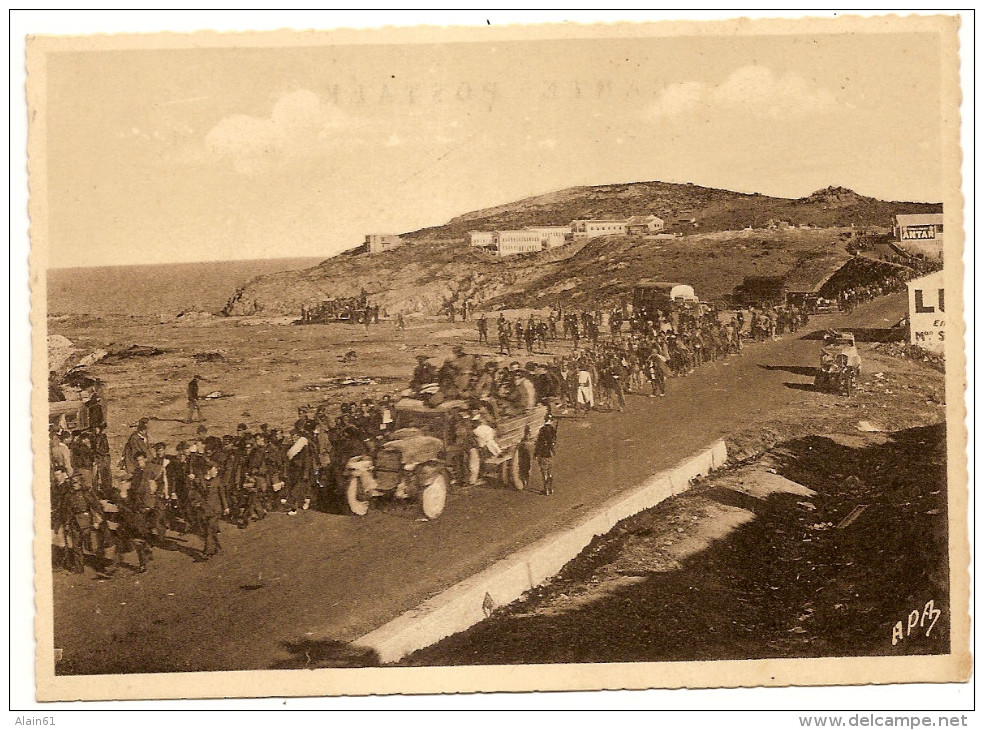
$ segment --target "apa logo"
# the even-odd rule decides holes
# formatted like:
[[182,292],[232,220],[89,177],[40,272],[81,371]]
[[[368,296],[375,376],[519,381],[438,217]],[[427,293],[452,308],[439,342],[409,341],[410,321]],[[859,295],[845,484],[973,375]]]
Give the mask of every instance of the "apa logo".
[[892,646],[896,645],[901,641],[911,636],[914,631],[925,629],[925,637],[929,636],[941,614],[941,610],[936,608],[933,600],[929,600],[925,605],[922,611],[915,609],[910,612],[904,626],[902,621],[897,621],[892,630]]

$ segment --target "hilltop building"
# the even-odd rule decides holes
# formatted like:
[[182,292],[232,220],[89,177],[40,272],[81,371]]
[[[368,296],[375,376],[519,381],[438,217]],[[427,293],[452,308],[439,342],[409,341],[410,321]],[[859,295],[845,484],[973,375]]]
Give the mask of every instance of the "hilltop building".
[[626,226],[627,233],[631,235],[646,235],[662,232],[665,226],[664,220],[654,215],[646,216],[633,216],[627,219]]
[[626,219],[581,219],[572,221],[571,226],[572,234],[574,239],[580,239],[614,235],[626,235]]
[[399,235],[379,234],[367,234],[365,238],[364,248],[366,252],[372,254],[392,250],[404,244],[404,242]]
[[527,230],[541,234],[543,249],[549,249],[565,245],[571,233],[571,226],[559,226],[529,227]]
[[581,219],[572,221],[571,228],[574,239],[580,239],[614,235],[640,234],[645,235],[662,231],[664,227],[664,221],[653,215],[615,219]]
[[543,235],[539,232],[527,229],[498,231],[493,232],[493,246],[497,255],[501,257],[514,254],[538,252],[543,250]]
[[482,248],[491,248],[494,244],[494,232],[490,231],[468,231],[468,239],[469,245]]
[[495,231],[468,231],[468,245],[481,248],[494,250],[498,256],[535,252],[558,247],[566,243],[570,234],[570,226],[548,226],[544,227],[530,227],[522,229]]

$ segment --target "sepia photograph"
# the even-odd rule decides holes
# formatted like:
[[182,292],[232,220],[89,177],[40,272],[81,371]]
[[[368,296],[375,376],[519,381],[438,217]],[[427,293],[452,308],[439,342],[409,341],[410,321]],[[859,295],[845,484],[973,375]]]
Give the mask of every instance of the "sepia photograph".
[[961,190],[959,17],[946,15],[711,20],[439,25],[364,30],[38,35],[26,39],[30,218],[35,644],[36,697],[38,702],[965,682],[971,677],[964,292],[964,197]]

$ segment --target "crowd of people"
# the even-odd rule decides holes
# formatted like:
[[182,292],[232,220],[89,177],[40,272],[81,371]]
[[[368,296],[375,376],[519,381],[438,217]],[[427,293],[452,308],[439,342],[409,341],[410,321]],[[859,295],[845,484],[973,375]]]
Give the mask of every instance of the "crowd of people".
[[[307,510],[336,510],[347,479],[346,466],[352,457],[374,455],[396,430],[395,401],[399,396],[419,399],[434,407],[447,399],[460,399],[470,407],[462,410],[463,427],[446,436],[448,463],[453,480],[474,485],[478,480],[475,456],[498,456],[494,427],[503,415],[530,411],[542,398],[533,382],[542,380],[539,366],[520,367],[517,362],[505,368],[466,353],[460,344],[439,368],[421,354],[407,390],[338,405],[302,406],[290,429],[238,424],[235,434],[210,434],[207,425],[198,425],[194,435],[173,445],[150,438],[151,419],[141,418],[127,439],[120,459],[113,464],[103,422],[75,432],[53,425],[50,436],[52,526],[59,563],[68,571],[83,572],[87,553],[91,555],[101,576],[113,576],[127,554],[136,553],[136,571],[145,572],[157,549],[175,546],[169,536],[198,535],[202,543],[196,559],[207,560],[220,551],[220,523],[227,522],[243,529],[277,511],[292,516]],[[550,462],[555,446],[555,427],[551,424],[529,445],[544,474],[545,493],[552,493]],[[188,385],[188,423],[201,415],[196,406],[199,378],[197,374]]]
[[[169,535],[197,534],[202,542],[197,558],[204,561],[220,551],[220,523],[225,521],[243,529],[277,511],[292,516],[309,509],[334,510],[346,480],[346,464],[355,456],[373,455],[397,430],[395,399],[407,396],[433,408],[448,400],[461,401],[460,419],[445,437],[447,463],[454,482],[476,484],[482,460],[499,456],[495,428],[500,419],[547,405],[549,427],[533,441],[527,433],[521,444],[540,465],[546,494],[554,491],[550,461],[556,448],[556,416],[582,416],[594,409],[623,410],[628,393],[665,398],[671,378],[687,376],[706,363],[742,353],[745,341],[774,339],[808,324],[807,310],[793,305],[722,311],[701,304],[667,311],[614,307],[606,311],[552,311],[510,322],[501,312],[496,320],[497,354],[468,353],[460,343],[440,366],[421,354],[406,391],[355,402],[300,407],[296,421],[287,429],[239,424],[234,434],[211,434],[203,423],[186,439],[173,444],[150,440],[150,419],[140,420],[127,440],[120,460],[113,464],[100,402],[85,428],[73,431],[54,425],[50,435],[52,527],[63,567],[81,573],[89,552],[102,576],[111,576],[123,562],[123,555],[136,552],[138,571],[146,571],[156,548],[169,547]],[[846,310],[865,300],[904,287],[904,279],[890,278],[843,291],[838,300]],[[188,386],[188,423],[200,418],[197,375]],[[484,313],[476,321],[479,343],[496,350],[489,342],[489,320]],[[507,361],[523,349],[528,357],[551,355],[550,360]],[[561,339],[573,347],[553,348]]]
[[173,445],[150,439],[150,419],[141,419],[127,439],[120,461],[113,465],[103,423],[73,433],[56,427],[50,433],[52,525],[64,568],[82,573],[86,551],[95,556],[102,575],[111,575],[119,567],[123,554],[136,551],[139,572],[145,571],[156,547],[167,547],[169,530],[179,535],[198,534],[204,541],[198,558],[205,560],[220,551],[219,522],[228,521],[243,529],[277,510],[291,516],[308,509],[330,509],[336,486],[343,477],[345,463],[353,456],[373,452],[394,428],[391,395],[378,400],[366,399],[359,403],[342,403],[337,417],[330,417],[328,406],[299,408],[297,420],[290,429],[271,428],[265,423],[252,430],[242,422],[234,434],[210,435],[204,424],[198,426],[194,435]]
[[920,260],[915,260],[914,264],[907,269],[901,269],[897,272],[885,275],[872,282],[845,287],[837,293],[837,301],[839,308],[843,311],[850,312],[857,306],[872,300],[877,297],[895,292],[906,291],[907,287],[906,282],[910,279],[918,277],[936,270],[931,261],[928,265]]

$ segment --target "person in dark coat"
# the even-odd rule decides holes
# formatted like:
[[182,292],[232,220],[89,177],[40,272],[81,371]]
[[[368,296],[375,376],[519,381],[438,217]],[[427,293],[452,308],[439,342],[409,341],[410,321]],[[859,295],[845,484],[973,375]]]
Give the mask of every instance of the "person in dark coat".
[[220,533],[219,520],[223,513],[224,508],[220,493],[220,484],[217,467],[213,463],[208,463],[203,474],[196,474],[189,486],[192,504],[197,516],[197,521],[201,529],[203,540],[203,547],[201,553],[201,559],[206,560],[222,551],[218,538]]
[[148,427],[148,419],[144,418],[139,421],[135,430],[129,437],[124,448],[123,455],[123,465],[128,476],[132,477],[137,466],[137,457],[142,454],[146,460],[149,450]]
[[100,428],[105,429],[107,424],[105,416],[105,410],[98,392],[93,392],[86,404],[88,429],[93,429]]
[[533,455],[536,460],[543,482],[545,496],[554,494],[553,484],[552,461],[556,451],[557,429],[553,422],[552,416],[548,413],[544,423],[537,436],[533,451]]
[[188,446],[185,441],[181,441],[176,446],[174,457],[168,457],[165,471],[170,493],[170,527],[181,534],[195,530],[195,513],[191,506],[188,481],[189,467],[189,457]]
[[94,468],[95,488],[98,496],[105,498],[109,496],[112,490],[112,463],[108,438],[105,433],[105,425],[94,426],[91,439],[93,455],[95,464]]
[[87,432],[77,432],[73,435],[70,446],[71,462],[73,470],[73,476],[77,474],[81,476],[85,489],[90,490],[94,487],[94,470],[95,458],[91,446],[91,438]]
[[139,563],[138,572],[143,573],[147,571],[146,563],[153,559],[152,538],[152,530],[156,516],[157,499],[156,494],[157,486],[147,475],[147,456],[140,452],[136,457],[136,465],[132,474],[124,508],[121,511],[121,522],[127,537],[135,546]]
[[313,488],[315,476],[315,459],[314,450],[304,430],[304,422],[299,420],[295,424],[292,434],[294,441],[287,453],[287,478],[289,515],[296,515],[298,505],[304,510],[309,509],[313,498]]
[[200,397],[199,388],[200,375],[196,374],[188,384],[187,389],[188,415],[187,423],[192,423],[195,419],[196,413],[199,420],[203,420],[203,417],[199,402]]
[[67,569],[74,573],[84,573],[84,552],[87,545],[96,553],[95,539],[102,522],[102,517],[100,504],[78,471],[70,479],[70,489],[65,494],[60,507],[61,520],[65,527],[66,539],[66,551],[65,556]]

